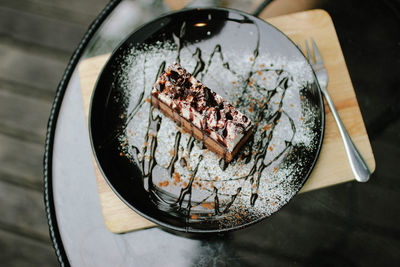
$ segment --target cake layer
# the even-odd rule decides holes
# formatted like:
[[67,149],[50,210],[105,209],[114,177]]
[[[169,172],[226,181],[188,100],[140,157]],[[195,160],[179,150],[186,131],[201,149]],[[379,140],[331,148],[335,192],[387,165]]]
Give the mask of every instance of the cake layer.
[[204,142],[207,147],[211,150],[225,158],[227,161],[231,161],[241,146],[248,138],[251,135],[253,127],[252,121],[226,101],[220,96],[205,86],[183,68],[177,62],[162,73],[156,82],[152,91],[152,101],[153,105],[161,110],[164,114],[173,119],[190,133],[197,139]]

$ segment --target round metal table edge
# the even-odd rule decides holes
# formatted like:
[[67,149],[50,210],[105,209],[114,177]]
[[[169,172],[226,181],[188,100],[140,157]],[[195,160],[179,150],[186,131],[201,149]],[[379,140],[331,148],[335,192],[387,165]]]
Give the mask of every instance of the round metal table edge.
[[90,40],[108,16],[121,1],[122,0],[111,0],[100,13],[90,26],[74,52],[68,64],[60,82],[57,88],[55,97],[52,106],[47,126],[44,157],[43,161],[44,183],[44,199],[46,215],[48,223],[50,237],[58,260],[61,266],[70,266],[65,250],[63,246],[60,233],[58,228],[54,203],[52,187],[52,163],[54,140],[56,129],[57,121],[63,98],[73,72]]

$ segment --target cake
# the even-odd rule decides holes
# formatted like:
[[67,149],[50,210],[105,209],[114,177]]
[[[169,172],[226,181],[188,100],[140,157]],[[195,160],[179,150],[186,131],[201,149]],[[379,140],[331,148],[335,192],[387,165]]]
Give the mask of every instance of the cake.
[[200,141],[204,142],[205,146],[212,151],[228,162],[232,161],[242,145],[244,145],[253,132],[253,124],[250,119],[212,90],[204,85],[188,72],[178,63],[174,63],[161,73],[153,87],[151,101],[153,106],[161,110],[163,114],[172,119],[186,131]]

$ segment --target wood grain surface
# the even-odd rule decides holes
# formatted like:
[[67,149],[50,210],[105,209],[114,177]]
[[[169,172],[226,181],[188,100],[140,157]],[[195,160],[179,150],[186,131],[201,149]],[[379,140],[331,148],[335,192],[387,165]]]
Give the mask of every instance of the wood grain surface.
[[43,158],[45,147],[46,127],[57,86],[72,54],[88,27],[109,0],[72,0],[67,2],[60,0],[22,0],[18,1],[8,0],[0,0],[0,207],[2,214],[0,221],[0,266],[38,266],[47,267],[59,265],[49,234],[49,230],[43,198]]
[[[327,12],[318,9],[265,19],[270,23],[275,26],[287,35],[295,42],[304,43],[304,40],[313,37],[321,51],[329,76],[328,90],[343,121],[351,137],[365,159],[371,171],[375,171],[375,161],[364,123],[343,55],[332,20]],[[321,152],[313,172],[300,192],[304,192],[348,181],[354,180],[337,126],[327,105],[325,104],[326,121],[324,138]],[[121,233],[154,226],[154,224],[139,216],[127,206],[115,195],[102,176],[100,171],[94,160],[97,183],[105,225],[112,233]],[[109,55],[103,55],[97,57],[84,60],[80,63],[79,74],[85,111],[87,117],[91,94],[98,76]]]

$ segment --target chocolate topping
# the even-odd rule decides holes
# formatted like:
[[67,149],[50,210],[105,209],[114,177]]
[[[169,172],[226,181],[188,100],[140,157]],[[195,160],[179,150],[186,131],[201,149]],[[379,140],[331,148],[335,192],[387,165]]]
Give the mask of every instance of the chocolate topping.
[[221,115],[220,110],[217,110],[216,113],[216,121],[219,121],[221,119]]
[[173,71],[171,71],[169,77],[170,81],[174,84],[177,85],[178,80],[180,77],[180,76],[177,72]]
[[215,98],[216,94],[209,89],[208,87],[204,87],[204,98],[207,105],[207,106],[212,107],[214,107],[218,105],[218,104]]
[[155,96],[169,106],[172,110],[192,123],[201,130],[230,150],[232,150],[243,135],[252,128],[252,122],[243,114],[209,88],[205,86],[184,69],[177,63],[170,66],[166,71],[161,74],[154,87],[153,96]]
[[165,83],[160,83],[162,82],[158,83],[157,82],[156,88],[158,92],[162,92],[163,91],[165,87]]
[[186,89],[190,89],[192,86],[192,84],[187,78],[184,82],[183,87]]

